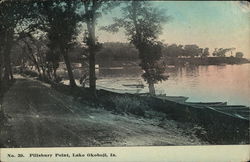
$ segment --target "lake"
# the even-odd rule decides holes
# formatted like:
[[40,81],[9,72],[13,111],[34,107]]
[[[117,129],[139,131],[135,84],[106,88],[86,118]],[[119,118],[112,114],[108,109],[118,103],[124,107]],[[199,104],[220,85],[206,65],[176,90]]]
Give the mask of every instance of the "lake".
[[[240,65],[225,65],[217,66],[219,65],[203,66],[196,66],[176,67],[168,68],[166,74],[169,75],[169,79],[155,85],[157,95],[158,94],[165,94],[168,96],[184,96],[189,97],[188,101],[198,102],[200,101],[204,102],[215,101],[225,101],[231,104],[237,104],[246,105],[250,106],[250,64],[242,64]],[[142,71],[137,66],[132,68],[116,69],[99,69],[97,72],[97,87],[113,91],[135,93],[142,93],[149,92],[146,84],[141,77]],[[124,87],[123,84],[136,84],[141,80],[146,87],[142,89],[138,88],[134,88]]]

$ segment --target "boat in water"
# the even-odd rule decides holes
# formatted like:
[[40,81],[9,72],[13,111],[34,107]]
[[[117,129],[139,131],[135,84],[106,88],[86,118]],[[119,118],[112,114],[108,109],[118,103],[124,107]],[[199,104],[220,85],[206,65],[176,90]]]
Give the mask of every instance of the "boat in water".
[[126,88],[128,89],[120,88],[109,88],[104,86],[98,85],[97,84],[97,89],[102,89],[104,90],[113,92],[118,93],[125,94],[123,93],[136,94],[140,94],[142,89],[144,88]]
[[167,100],[180,103],[184,103],[187,99],[188,100],[189,97],[181,96],[166,96],[166,94],[162,95],[156,95],[155,97],[160,99]]
[[227,104],[227,102],[185,102],[185,104],[199,106],[226,106]]
[[132,87],[137,88],[142,88],[146,87],[142,84],[121,84],[126,87],[129,87],[134,88]]
[[145,86],[142,82],[142,81],[137,82],[139,83],[129,84],[122,84],[123,86],[133,88],[144,88]]

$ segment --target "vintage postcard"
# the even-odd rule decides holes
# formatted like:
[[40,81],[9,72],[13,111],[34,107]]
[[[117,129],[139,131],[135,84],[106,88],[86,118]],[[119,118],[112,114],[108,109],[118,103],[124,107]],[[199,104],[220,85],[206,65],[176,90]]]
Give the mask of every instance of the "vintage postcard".
[[7,162],[28,161],[32,162],[43,161],[123,161],[139,162],[146,161],[249,161],[250,140],[250,107],[250,3],[246,1],[147,1],[129,0],[125,1],[103,0],[0,0],[0,161]]

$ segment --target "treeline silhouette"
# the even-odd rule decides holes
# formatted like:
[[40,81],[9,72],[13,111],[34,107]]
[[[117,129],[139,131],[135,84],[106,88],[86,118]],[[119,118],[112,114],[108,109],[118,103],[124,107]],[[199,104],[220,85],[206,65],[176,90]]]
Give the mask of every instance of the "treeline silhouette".
[[[210,57],[219,57],[216,59],[217,58],[210,59],[213,61],[208,61],[207,64],[218,64],[219,62],[223,63],[223,60],[227,63],[227,59],[222,57],[230,57],[232,56],[238,58],[243,58],[244,53],[240,52],[236,52],[235,56],[233,56],[231,52],[235,48],[230,48],[222,49],[224,48],[214,49],[211,53],[209,48],[201,48],[197,45],[193,44],[194,45],[183,45],[171,44],[169,45],[165,44],[162,48],[162,56],[165,61],[174,64],[173,59],[177,65],[177,60],[179,57],[179,63],[181,59],[182,60],[188,61],[193,60],[193,62],[198,58],[204,59]],[[97,63],[101,64],[105,66],[115,64],[115,61],[121,61],[129,63],[130,62],[138,62],[139,60],[138,52],[134,46],[128,43],[114,42],[105,42],[107,43],[103,43],[103,47],[102,48],[97,54]],[[218,62],[217,60],[222,60]]]

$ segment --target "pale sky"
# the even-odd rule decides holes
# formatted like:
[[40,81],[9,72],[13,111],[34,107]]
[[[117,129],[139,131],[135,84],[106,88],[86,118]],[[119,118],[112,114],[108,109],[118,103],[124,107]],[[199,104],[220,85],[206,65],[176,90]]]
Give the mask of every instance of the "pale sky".
[[[181,44],[196,44],[203,48],[209,47],[211,53],[216,48],[228,48],[235,47],[237,51],[243,52],[245,57],[250,58],[250,4],[244,4],[239,2],[225,1],[157,1],[151,2],[154,6],[165,9],[167,10],[167,14],[172,17],[171,21],[164,25],[163,33],[159,39],[164,41],[164,43],[170,44],[174,43]],[[104,42],[126,42],[127,38],[122,31],[115,34],[97,30],[99,41]],[[116,8],[113,12],[99,19],[99,26],[111,24],[113,17],[121,15],[120,8]]]

